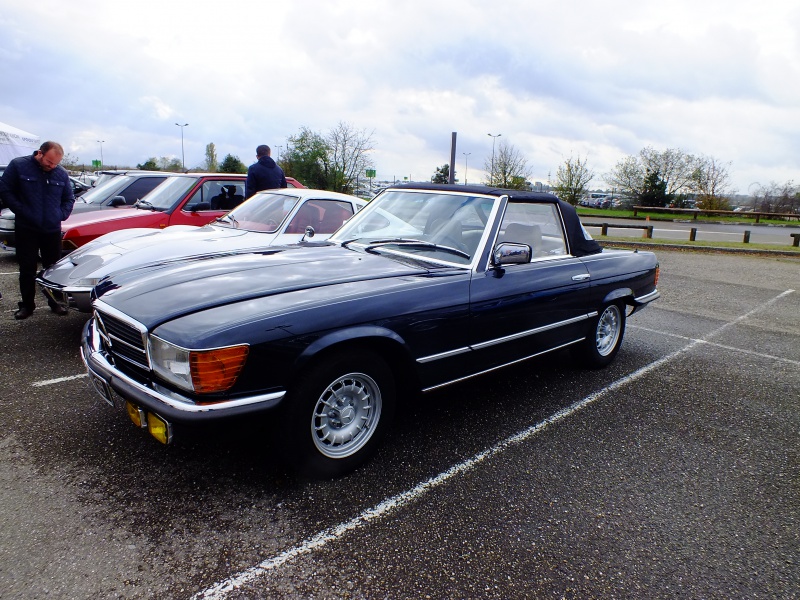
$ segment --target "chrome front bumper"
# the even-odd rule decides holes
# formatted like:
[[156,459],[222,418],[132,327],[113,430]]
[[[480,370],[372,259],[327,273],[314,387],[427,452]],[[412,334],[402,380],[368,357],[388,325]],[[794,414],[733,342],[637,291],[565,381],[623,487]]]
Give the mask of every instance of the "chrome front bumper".
[[88,313],[92,311],[91,302],[91,288],[81,287],[72,287],[62,286],[45,281],[38,277],[37,282],[44,294],[60,304],[79,311]]
[[[94,327],[94,319],[90,319],[84,327],[81,348],[81,356],[95,389],[108,402],[116,405],[116,396],[169,420],[180,422],[217,419],[229,416],[247,414],[273,408],[277,406],[285,396],[285,391],[243,397],[206,404],[201,404],[192,399],[162,387],[146,385],[135,380],[116,369],[100,346],[100,338]],[[105,388],[114,392],[107,395]]]

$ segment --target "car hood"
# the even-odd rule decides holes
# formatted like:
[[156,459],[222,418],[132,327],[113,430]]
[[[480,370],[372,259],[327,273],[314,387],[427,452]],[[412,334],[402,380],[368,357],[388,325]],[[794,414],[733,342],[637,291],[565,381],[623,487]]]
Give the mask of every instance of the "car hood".
[[384,256],[362,253],[326,243],[303,246],[279,246],[260,252],[211,258],[182,264],[156,265],[111,277],[98,285],[94,290],[102,301],[150,328],[179,316],[233,303],[245,303],[259,298],[304,290],[328,287],[331,295],[342,295],[348,284],[372,280],[381,280],[425,274],[428,270],[421,265],[408,264]]
[[62,231],[69,229],[76,226],[83,226],[100,222],[105,222],[135,218],[140,215],[150,213],[150,209],[142,209],[130,207],[120,207],[114,210],[93,210],[71,214],[66,220],[62,222]]
[[[132,229],[108,234],[73,252],[45,271],[42,276],[44,280],[59,285],[68,286],[89,278],[96,279],[153,264],[160,266],[171,261],[198,259],[240,252],[250,252],[254,249],[265,248],[274,243],[279,236],[273,233],[254,232],[212,225],[202,227],[188,226],[175,226],[162,229]],[[288,238],[283,238],[284,243],[300,241],[300,234],[286,234]]]

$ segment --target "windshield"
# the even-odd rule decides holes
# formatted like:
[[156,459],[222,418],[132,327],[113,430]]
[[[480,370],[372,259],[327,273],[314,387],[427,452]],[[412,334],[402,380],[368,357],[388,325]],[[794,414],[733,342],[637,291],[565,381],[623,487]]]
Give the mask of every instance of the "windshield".
[[168,178],[140,200],[139,203],[142,207],[150,208],[160,211],[166,211],[170,209],[199,181],[193,177],[186,177],[174,176]]
[[359,212],[336,233],[334,241],[346,245],[355,244],[363,247],[368,251],[381,251],[400,252],[434,260],[465,265],[471,263],[483,238],[489,217],[499,202],[499,198],[450,192],[442,193],[408,190],[390,190],[380,195]]
[[80,198],[81,201],[88,203],[102,203],[109,198],[115,195],[122,189],[129,184],[132,178],[129,176],[119,175],[111,178],[85,192]]
[[286,217],[292,210],[299,200],[299,197],[290,195],[261,192],[253,196],[226,215],[218,219],[218,224],[225,226],[257,232],[266,232],[273,233],[277,231]]

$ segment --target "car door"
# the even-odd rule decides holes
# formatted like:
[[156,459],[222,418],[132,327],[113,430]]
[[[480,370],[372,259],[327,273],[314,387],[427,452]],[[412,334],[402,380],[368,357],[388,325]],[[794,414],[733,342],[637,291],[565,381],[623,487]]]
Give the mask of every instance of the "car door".
[[495,246],[504,242],[528,245],[531,249],[531,262],[498,266],[490,263],[485,271],[474,274],[470,292],[471,320],[471,347],[477,364],[490,368],[534,355],[583,338],[588,318],[589,273],[582,262],[569,254],[561,218],[557,205],[553,203],[508,202],[496,239]]
[[196,186],[170,215],[169,225],[191,225],[202,226],[227,213],[231,208],[214,208],[221,205],[217,199],[223,196],[227,199],[225,206],[233,207],[244,200],[244,178],[237,180],[229,178],[219,178],[209,177],[201,180],[200,184]]

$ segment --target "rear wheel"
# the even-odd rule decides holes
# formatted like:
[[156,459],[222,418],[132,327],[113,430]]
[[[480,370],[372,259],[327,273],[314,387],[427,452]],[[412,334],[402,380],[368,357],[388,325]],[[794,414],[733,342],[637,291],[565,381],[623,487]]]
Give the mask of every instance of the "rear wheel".
[[394,414],[395,384],[391,371],[382,359],[365,353],[347,355],[324,362],[317,362],[311,371],[287,398],[279,433],[284,458],[297,471],[304,475],[317,478],[337,477],[355,469],[367,460],[377,447]]
[[604,367],[612,362],[620,348],[624,335],[626,319],[624,309],[620,304],[610,303],[603,307],[598,316],[594,321],[590,335],[580,345],[573,347],[573,354],[577,360],[587,367],[594,368]]

